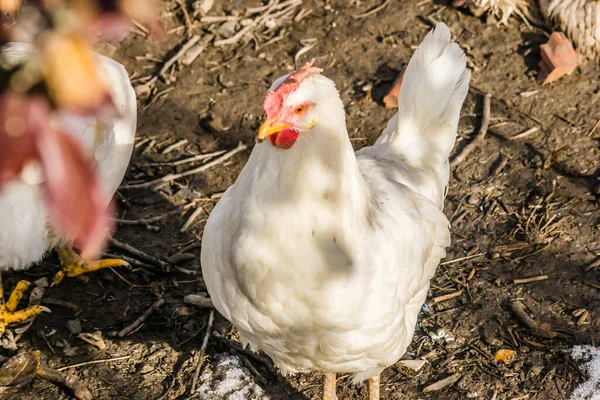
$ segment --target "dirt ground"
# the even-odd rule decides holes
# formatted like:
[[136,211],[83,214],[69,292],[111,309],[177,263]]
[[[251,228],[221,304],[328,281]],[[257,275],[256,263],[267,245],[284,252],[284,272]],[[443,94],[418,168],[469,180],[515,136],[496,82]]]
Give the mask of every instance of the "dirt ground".
[[[283,23],[257,29],[253,37],[219,47],[211,43],[190,66],[176,64],[157,80],[150,95],[141,92],[137,144],[125,184],[145,182],[200,166],[203,161],[175,166],[167,163],[199,154],[232,149],[241,141],[250,148],[201,172],[155,187],[118,191],[119,219],[139,222],[119,225],[115,239],[155,257],[151,260],[114,246],[107,251],[139,260],[132,270],[105,271],[65,281],[59,287],[46,290],[44,302],[53,312],[39,317],[18,342],[19,350],[38,349],[44,362],[55,368],[96,360],[109,360],[63,370],[65,375],[88,387],[97,399],[179,399],[211,397],[190,394],[194,371],[202,356],[200,382],[223,354],[235,355],[255,382],[273,399],[318,399],[321,395],[321,375],[312,374],[281,378],[266,355],[242,350],[229,323],[217,314],[204,356],[200,351],[211,310],[184,304],[184,295],[205,293],[199,262],[200,239],[207,216],[223,191],[234,181],[249,156],[262,113],[262,99],[271,81],[293,69],[295,55],[301,63],[313,55],[337,85],[347,110],[349,133],[357,149],[374,142],[394,111],[382,107],[382,96],[430,28],[431,19],[445,22],[469,56],[473,86],[463,108],[456,149],[461,149],[477,133],[482,115],[482,93],[492,93],[490,131],[476,151],[453,170],[445,211],[452,222],[453,243],[435,278],[412,345],[404,358],[428,360],[418,372],[396,365],[382,374],[382,399],[566,399],[586,374],[568,355],[574,344],[594,344],[600,333],[600,234],[598,230],[599,156],[600,129],[592,131],[600,117],[600,67],[590,62],[581,65],[574,74],[545,87],[536,82],[539,45],[547,40],[547,32],[512,18],[509,26],[498,26],[436,1],[391,1],[379,13],[356,17],[381,4],[380,0],[342,1],[303,1]],[[171,34],[163,43],[149,40],[139,28],[119,47],[103,46],[101,50],[126,65],[135,85],[144,84],[196,33],[205,41],[214,33],[219,40],[231,34],[223,23],[201,22],[190,0],[182,13],[182,1],[165,3],[162,20]],[[25,387],[0,393],[3,399],[64,399],[65,393],[49,382],[37,380]],[[29,271],[3,274],[7,292],[20,279],[34,280],[52,276],[59,264],[54,254]],[[208,16],[243,16],[246,8],[261,5],[257,0],[216,2]],[[166,301],[139,328],[122,338],[113,336],[141,315],[161,297]],[[346,377],[339,377],[339,399],[366,398],[366,388],[354,388]],[[101,332],[106,347],[102,350],[77,338],[77,332]],[[517,350],[514,359],[506,365],[493,359],[500,349]],[[455,382],[431,393],[422,390],[450,375]],[[181,227],[199,207],[204,209],[183,233]],[[542,276],[548,279],[523,283],[514,280]],[[525,305],[526,317],[518,313],[518,305]],[[537,131],[511,139],[534,127]],[[15,354],[1,349],[3,356]],[[159,216],[155,221],[138,221]]]

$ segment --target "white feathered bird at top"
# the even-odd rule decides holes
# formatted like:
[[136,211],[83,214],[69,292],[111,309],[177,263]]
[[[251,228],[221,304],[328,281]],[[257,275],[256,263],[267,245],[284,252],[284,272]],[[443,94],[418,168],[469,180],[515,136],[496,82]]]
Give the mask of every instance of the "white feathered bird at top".
[[[57,274],[54,284],[58,283],[64,275],[76,276],[86,272],[112,266],[129,265],[121,260],[104,260],[96,261],[82,260],[73,250],[68,242],[54,225],[48,211],[42,187],[44,177],[39,168],[30,163],[21,173],[19,178],[6,183],[0,190],[0,271],[12,269],[22,270],[41,260],[48,251],[57,247],[63,269]],[[108,206],[108,200],[113,196],[124,176],[131,157],[136,129],[137,115],[136,96],[124,67],[112,59],[95,54],[99,74],[109,93],[117,113],[97,117],[61,111],[57,119],[60,129],[78,142],[86,155],[95,166],[100,188],[99,201],[105,202],[104,207]],[[29,283],[22,280],[6,305],[0,303],[0,335],[8,324],[19,322],[42,311],[38,306],[15,312],[17,304]],[[3,59],[14,66],[39,55],[35,46],[23,43],[9,43],[1,48]],[[51,174],[56,171],[47,171]]]
[[237,327],[242,340],[265,351],[283,374],[318,370],[326,374],[326,398],[334,398],[335,373],[352,373],[355,383],[371,377],[371,395],[375,398],[378,392],[378,376],[382,370],[398,361],[411,342],[419,311],[426,298],[430,282],[450,240],[449,223],[442,210],[449,173],[448,157],[455,142],[460,111],[468,90],[470,76],[463,51],[451,39],[447,26],[440,22],[426,37],[408,64],[399,97],[399,109],[374,145],[354,153],[346,127],[344,107],[334,83],[308,63],[298,71],[280,78],[273,83],[264,102],[266,118],[258,133],[259,140],[270,139],[257,144],[234,185],[227,190],[210,215],[203,234],[201,260],[204,279],[216,309]]

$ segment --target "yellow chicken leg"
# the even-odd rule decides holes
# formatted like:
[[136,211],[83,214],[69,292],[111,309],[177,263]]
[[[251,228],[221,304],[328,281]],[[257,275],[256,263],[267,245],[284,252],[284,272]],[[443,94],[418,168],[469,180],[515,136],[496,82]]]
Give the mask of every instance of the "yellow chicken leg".
[[16,309],[25,292],[28,288],[30,284],[29,282],[24,280],[20,281],[12,292],[7,303],[4,302],[4,297],[1,276],[1,271],[0,274],[0,336],[4,333],[8,325],[23,322],[32,317],[40,314],[44,311],[51,312],[48,308],[36,305],[17,311]]
[[325,373],[324,375],[323,396],[323,400],[337,400],[336,389],[336,373]]
[[368,384],[369,400],[379,400],[380,398],[380,375],[377,375],[370,378],[369,377]]
[[90,272],[96,271],[105,268],[113,267],[130,266],[130,264],[120,259],[109,259],[94,261],[88,261],[84,260],[78,255],[74,251],[71,247],[63,245],[57,246],[57,251],[62,268],[55,276],[53,280],[52,286],[55,286],[59,284],[65,276],[74,277]]

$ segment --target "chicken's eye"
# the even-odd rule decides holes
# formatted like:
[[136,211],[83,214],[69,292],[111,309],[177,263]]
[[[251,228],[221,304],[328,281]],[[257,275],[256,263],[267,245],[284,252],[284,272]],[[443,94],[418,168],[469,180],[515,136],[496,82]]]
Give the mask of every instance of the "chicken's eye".
[[303,113],[305,111],[306,107],[303,105],[296,107],[295,112],[295,114],[299,115]]

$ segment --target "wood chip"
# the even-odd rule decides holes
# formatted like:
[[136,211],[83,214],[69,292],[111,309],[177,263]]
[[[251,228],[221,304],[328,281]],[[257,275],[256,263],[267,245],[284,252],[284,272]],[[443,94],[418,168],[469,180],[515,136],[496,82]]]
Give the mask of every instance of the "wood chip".
[[516,357],[516,351],[509,349],[500,349],[495,353],[494,358],[496,362],[503,363],[507,365],[512,363],[515,359]]
[[460,379],[461,375],[460,373],[456,373],[454,374],[449,376],[424,388],[422,393],[426,393],[440,390],[455,383],[456,382]]

